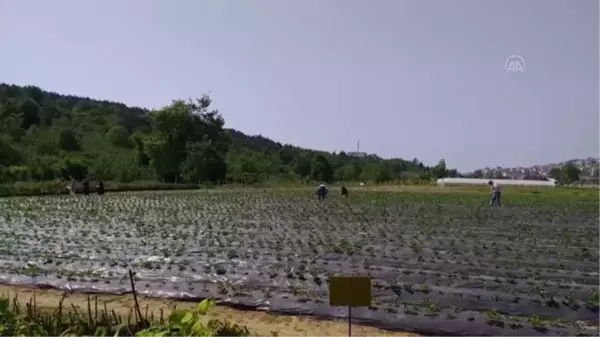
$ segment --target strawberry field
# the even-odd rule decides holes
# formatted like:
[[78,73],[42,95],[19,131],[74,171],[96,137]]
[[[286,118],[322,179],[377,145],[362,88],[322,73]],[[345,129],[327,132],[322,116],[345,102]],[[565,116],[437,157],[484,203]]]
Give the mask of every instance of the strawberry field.
[[557,192],[506,193],[503,208],[491,209],[486,194],[470,193],[404,193],[373,191],[353,191],[349,200],[334,195],[323,202],[318,202],[310,190],[241,189],[228,191],[149,192],[78,196],[0,198],[0,282],[33,284],[85,291],[120,293],[129,291],[128,268],[136,271],[138,291],[149,295],[188,298],[212,297],[223,303],[290,314],[308,314],[329,317],[344,317],[348,309],[328,307],[328,278],[331,274],[368,275],[374,279],[372,307],[353,309],[353,320],[386,328],[435,334],[472,335],[597,335],[598,315],[599,246],[599,210],[597,193],[564,195]]

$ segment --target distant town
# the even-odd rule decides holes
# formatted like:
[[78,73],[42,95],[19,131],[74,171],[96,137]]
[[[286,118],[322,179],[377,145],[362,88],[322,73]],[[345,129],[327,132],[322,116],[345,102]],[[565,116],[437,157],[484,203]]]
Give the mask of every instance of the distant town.
[[600,157],[589,157],[585,159],[575,159],[553,164],[536,165],[527,167],[513,167],[509,168],[497,167],[494,168],[486,167],[468,174],[466,176],[475,176],[487,178],[506,179],[544,179],[551,178],[551,171],[555,168],[559,168],[568,163],[571,163],[581,171],[580,176],[582,179],[591,180],[598,180]]
[[[553,178],[552,170],[559,169],[570,163],[579,170],[578,176],[577,180],[583,183],[590,183],[596,185],[600,184],[600,157],[589,157],[584,159],[574,159],[556,163],[529,166],[511,167],[506,168],[502,167],[497,167],[493,168],[487,167],[467,173],[460,173],[454,170],[451,177],[455,177],[497,179],[534,180],[545,180]],[[360,151],[360,141],[357,141],[356,150],[345,152],[349,156],[363,158],[370,156],[378,157],[375,155]]]

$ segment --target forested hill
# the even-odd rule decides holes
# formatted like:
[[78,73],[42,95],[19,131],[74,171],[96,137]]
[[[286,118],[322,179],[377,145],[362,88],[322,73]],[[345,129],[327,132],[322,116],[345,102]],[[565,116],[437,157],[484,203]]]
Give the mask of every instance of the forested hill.
[[415,159],[410,161],[401,159],[384,160],[374,155],[359,159],[346,155],[343,151],[337,154],[310,150],[279,143],[261,136],[249,136],[239,131],[224,128],[224,119],[219,112],[210,109],[211,101],[207,95],[193,101],[176,100],[162,109],[152,111],[119,103],[44,91],[37,87],[0,84],[0,183],[29,180],[80,179],[87,177],[116,181],[155,180],[169,182],[181,182],[230,181],[250,183],[274,179],[332,181],[384,181],[394,179],[430,179],[448,174],[455,175],[455,170],[448,171],[442,159],[436,167],[428,168]]

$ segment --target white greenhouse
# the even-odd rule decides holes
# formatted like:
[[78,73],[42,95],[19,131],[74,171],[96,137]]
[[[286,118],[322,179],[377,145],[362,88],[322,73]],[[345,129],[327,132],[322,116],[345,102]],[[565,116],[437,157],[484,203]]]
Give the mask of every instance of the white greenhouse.
[[441,178],[437,180],[437,185],[442,187],[448,185],[487,185],[490,180],[494,182],[499,185],[526,186],[552,187],[556,187],[556,182],[554,179],[544,180],[533,180],[499,179],[486,179],[464,178]]

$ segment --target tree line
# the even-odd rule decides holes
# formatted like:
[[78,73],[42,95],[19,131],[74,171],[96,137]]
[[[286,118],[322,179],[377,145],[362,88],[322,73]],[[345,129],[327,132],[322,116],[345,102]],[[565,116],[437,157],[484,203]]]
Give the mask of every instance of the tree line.
[[383,159],[375,155],[357,158],[344,153],[317,151],[279,143],[261,136],[249,136],[239,131],[225,128],[225,120],[217,110],[211,108],[212,100],[206,95],[194,100],[176,100],[161,109],[150,110],[114,102],[60,94],[43,90],[37,87],[0,84],[0,183],[10,183],[18,181],[44,181],[60,179],[84,179],[90,177],[101,180],[129,182],[138,180],[195,183],[219,183],[228,182],[250,184],[271,180],[331,182],[336,181],[364,181],[381,183],[392,180],[408,180],[427,181],[444,176],[459,176],[458,172],[447,168],[443,158],[436,166],[428,167],[417,159]]

